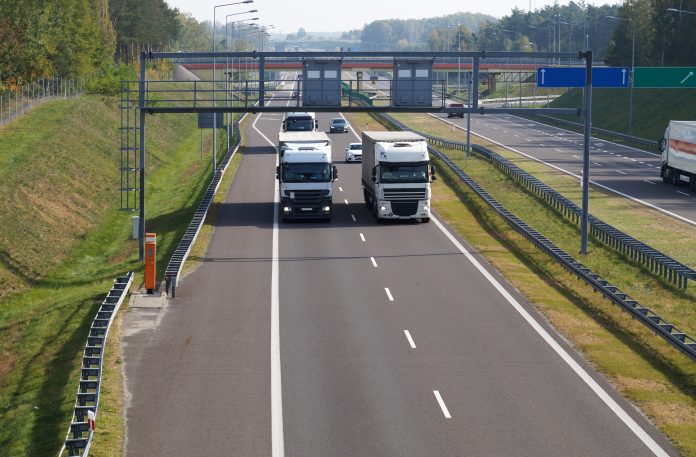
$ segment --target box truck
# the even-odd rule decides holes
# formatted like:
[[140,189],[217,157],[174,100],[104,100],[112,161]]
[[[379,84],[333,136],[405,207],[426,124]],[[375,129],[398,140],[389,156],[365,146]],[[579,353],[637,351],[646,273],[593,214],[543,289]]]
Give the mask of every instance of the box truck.
[[425,138],[412,132],[390,131],[364,131],[362,135],[363,154],[362,163],[362,185],[366,204],[378,221],[386,219],[419,219],[423,222],[429,222],[430,216],[431,181],[435,179],[435,170],[430,164],[427,142]]
[[305,218],[320,218],[330,220],[332,216],[333,181],[337,178],[337,168],[332,164],[331,141],[325,132],[280,132],[279,137],[279,164],[276,170],[276,177],[279,181],[280,203],[280,216],[282,220]]
[[689,182],[690,189],[696,191],[696,121],[670,121],[665,133],[664,138],[661,139],[659,148],[662,153],[661,164],[661,175],[663,182],[678,185],[685,177]]

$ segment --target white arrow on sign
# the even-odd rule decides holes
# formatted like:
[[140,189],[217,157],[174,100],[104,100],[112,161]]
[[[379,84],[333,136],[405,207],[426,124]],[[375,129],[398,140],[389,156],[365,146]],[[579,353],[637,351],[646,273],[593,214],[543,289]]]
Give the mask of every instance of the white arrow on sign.
[[622,69],[622,85],[625,85],[626,71],[626,69]]
[[684,84],[684,82],[688,80],[688,79],[694,75],[694,72],[692,71],[687,74],[687,75],[680,83],[680,84]]
[[541,82],[543,86],[544,83],[545,75],[545,69],[541,69],[541,74],[542,78]]

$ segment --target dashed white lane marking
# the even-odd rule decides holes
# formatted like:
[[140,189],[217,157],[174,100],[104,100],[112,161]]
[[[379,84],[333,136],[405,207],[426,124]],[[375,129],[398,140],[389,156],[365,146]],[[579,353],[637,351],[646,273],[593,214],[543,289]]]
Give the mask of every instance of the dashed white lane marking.
[[361,233],[359,234],[362,241],[364,242],[366,241],[363,233]]
[[595,162],[593,162],[593,165],[596,166],[601,167],[602,165],[602,164]]
[[654,186],[655,182],[648,180],[644,180],[642,181],[646,182],[650,184],[653,184]]
[[357,220],[354,214],[351,214],[351,219],[352,217],[353,222],[357,222]]
[[616,170],[617,172],[623,175],[624,175],[628,174],[620,170]]
[[410,330],[404,330],[404,332],[409,343],[412,349],[416,349],[416,346],[414,341],[409,331]]
[[342,192],[343,192],[342,186],[341,188],[339,185],[339,191]]
[[349,203],[347,199],[344,199],[345,204],[348,205]]
[[515,137],[519,138],[519,135],[518,134],[514,134]]
[[669,457],[663,448],[639,425],[627,413],[570,355],[522,306],[481,264],[445,227],[436,217],[430,218],[441,231],[505,299],[552,349],[604,403],[657,457]]
[[560,153],[564,152],[560,150],[561,149],[555,148],[554,149],[554,150]]
[[580,159],[581,157],[577,155],[571,155],[575,158]]
[[676,191],[676,193],[686,196],[690,197],[690,194],[680,191]]
[[384,289],[387,296],[389,300],[390,301],[394,301],[394,299],[390,291],[390,289],[385,287]]
[[546,145],[541,143],[540,142],[539,146],[544,147],[546,147]]
[[370,259],[373,265],[373,267],[377,268],[378,266],[376,261],[374,257],[370,257]]
[[451,416],[448,409],[443,400],[439,392],[440,391],[434,390],[433,392],[445,418],[449,419],[452,417]]

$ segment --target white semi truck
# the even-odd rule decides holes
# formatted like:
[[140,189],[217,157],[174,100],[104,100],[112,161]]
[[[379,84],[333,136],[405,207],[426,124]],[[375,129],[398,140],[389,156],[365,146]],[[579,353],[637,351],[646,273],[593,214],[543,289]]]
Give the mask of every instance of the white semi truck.
[[390,131],[364,131],[362,135],[363,154],[362,163],[362,184],[365,202],[377,220],[390,219],[419,219],[423,222],[429,222],[430,216],[431,181],[435,179],[435,170],[430,164],[427,142],[425,138],[412,132]]
[[670,121],[664,136],[660,142],[660,151],[662,152],[661,169],[661,176],[664,182],[676,185],[680,183],[683,177],[688,179],[691,190],[696,191],[696,121]]
[[298,131],[313,132],[318,131],[318,121],[314,112],[287,112],[283,118],[281,132],[287,132]]
[[331,141],[325,132],[279,132],[279,164],[276,170],[276,177],[279,181],[280,203],[280,216],[282,220],[305,218],[312,218],[331,219],[333,210],[332,198],[333,194],[333,182],[337,177],[337,168],[332,164]]

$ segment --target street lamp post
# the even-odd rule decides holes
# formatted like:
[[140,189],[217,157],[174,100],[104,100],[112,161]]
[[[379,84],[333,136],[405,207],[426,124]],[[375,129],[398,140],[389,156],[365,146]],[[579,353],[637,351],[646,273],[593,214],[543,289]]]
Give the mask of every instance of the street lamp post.
[[631,23],[632,33],[631,67],[629,82],[629,101],[628,124],[628,134],[632,136],[632,111],[633,101],[634,71],[635,43],[635,21],[631,18],[625,18],[613,16],[606,16],[606,18],[616,20],[626,21]]
[[529,26],[529,28],[535,29],[542,30],[546,29],[548,32],[548,45],[547,49],[550,53],[552,51],[551,48],[551,38],[552,28],[550,27],[545,27]]
[[[231,45],[230,35],[228,29],[229,24],[233,25],[232,40],[234,37],[234,24],[249,21],[255,21],[260,18],[257,17],[246,20],[228,21],[228,17],[240,14],[241,13],[233,13],[225,16],[225,37],[226,49],[229,53],[231,49],[230,43]],[[225,69],[226,81],[225,79],[226,87],[226,106],[230,107],[230,75],[229,58],[226,57]],[[229,119],[226,124],[227,128],[227,149],[229,150],[231,142],[231,137],[233,132],[231,129]],[[232,68],[234,68],[234,58],[232,61]]]
[[[236,5],[243,4],[253,3],[254,0],[244,0],[242,1],[216,5],[213,8],[214,12],[213,19],[213,53],[215,52],[216,42],[216,10],[219,8]],[[217,161],[216,155],[217,149],[217,113],[213,112],[213,131],[212,172],[214,176],[216,171]],[[216,75],[216,60],[213,56],[213,75],[212,79],[213,107],[216,107]],[[255,12],[258,10],[251,10],[245,13]],[[237,14],[243,14],[242,12]]]

